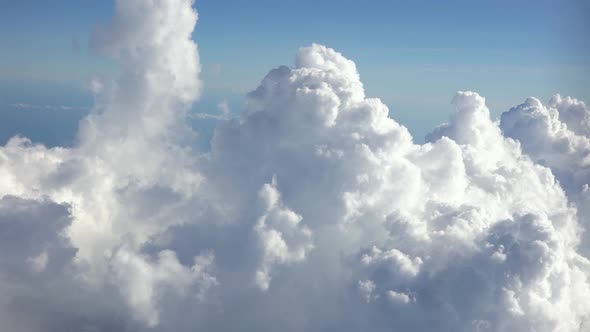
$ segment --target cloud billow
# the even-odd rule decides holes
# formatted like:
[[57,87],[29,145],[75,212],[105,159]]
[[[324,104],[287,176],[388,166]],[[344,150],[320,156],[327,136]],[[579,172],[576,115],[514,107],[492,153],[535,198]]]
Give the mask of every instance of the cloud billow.
[[157,1],[119,0],[114,21],[96,31],[93,48],[120,60],[123,75],[116,81],[104,83],[91,114],[81,123],[77,144],[71,148],[47,148],[17,136],[0,149],[0,225],[0,309],[0,328],[17,331],[77,330],[88,331],[276,331],[357,330],[378,331],[584,331],[590,327],[590,260],[586,257],[590,243],[583,230],[589,223],[589,110],[578,100],[556,96],[545,105],[533,98],[503,114],[500,123],[492,121],[483,97],[474,92],[458,92],[453,101],[456,109],[447,123],[433,129],[424,145],[416,144],[406,128],[388,116],[388,107],[378,99],[366,97],[355,63],[329,47],[315,44],[298,50],[294,67],[281,66],[270,71],[247,97],[246,109],[239,118],[222,119],[211,142],[211,151],[198,151],[192,144],[189,107],[200,95],[200,66],[196,44],[190,38],[198,17],[189,0]]

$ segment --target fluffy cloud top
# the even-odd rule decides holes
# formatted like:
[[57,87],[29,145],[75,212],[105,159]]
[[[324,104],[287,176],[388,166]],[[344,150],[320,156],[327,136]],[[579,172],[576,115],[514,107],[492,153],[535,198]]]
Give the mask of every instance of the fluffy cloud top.
[[119,0],[114,21],[95,32],[94,48],[119,59],[123,73],[117,81],[102,83],[93,112],[81,123],[78,142],[74,148],[47,148],[16,136],[0,152],[0,328],[13,331],[232,331],[304,331],[327,330],[354,331],[586,331],[590,326],[590,262],[586,251],[590,238],[582,232],[589,224],[590,111],[578,100],[556,96],[545,105],[533,98],[503,114],[499,124],[491,119],[483,97],[473,92],[458,92],[454,99],[456,109],[448,123],[435,128],[424,145],[415,144],[407,129],[388,116],[389,108],[378,99],[366,97],[355,63],[336,51],[316,44],[298,50],[294,67],[282,66],[270,71],[248,98],[246,109],[239,118],[223,120],[216,130],[209,153],[194,149],[194,134],[188,125],[190,104],[200,95],[198,52],[190,36],[198,17],[189,0],[154,1]]
[[[576,206],[579,222],[587,228],[590,224],[590,111],[583,102],[569,97],[563,98],[559,95],[554,95],[546,106],[535,98],[529,98],[522,104],[517,106],[502,114],[500,126],[506,136],[518,140],[524,152],[534,161],[550,168],[562,187],[566,192],[570,202]],[[586,257],[590,257],[590,230],[583,234],[583,240],[580,249]]]

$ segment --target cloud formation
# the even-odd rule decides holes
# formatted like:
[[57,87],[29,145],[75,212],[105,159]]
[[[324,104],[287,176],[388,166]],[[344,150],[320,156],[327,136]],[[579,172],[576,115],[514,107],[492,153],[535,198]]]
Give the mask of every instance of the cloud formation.
[[25,103],[15,103],[16,104],[7,105],[17,110],[38,110],[53,111],[57,110],[66,111],[86,111],[90,108],[86,107],[75,106],[61,105],[33,105]]
[[408,130],[390,117],[388,107],[378,99],[366,97],[355,63],[329,47],[315,44],[298,50],[294,67],[281,66],[270,71],[249,95],[245,111],[237,118],[221,119],[208,152],[200,151],[193,144],[196,135],[189,126],[189,105],[200,97],[198,47],[190,38],[198,17],[189,0],[158,1],[118,0],[114,21],[96,31],[92,48],[120,60],[122,75],[116,82],[102,82],[94,109],[81,123],[77,144],[71,149],[30,144],[26,138],[14,137],[0,150],[0,328],[13,331],[81,330],[86,331],[277,331],[339,330],[344,331],[585,331],[590,325],[590,262],[584,252],[590,245],[582,230],[588,226],[590,111],[578,100],[556,96],[545,106],[533,98],[503,114],[499,124],[492,120],[484,98],[474,92],[458,92],[453,101],[456,109],[447,123],[434,129],[423,145],[415,144]]
[[[517,106],[502,114],[500,126],[505,136],[518,140],[524,152],[534,161],[550,168],[569,198],[570,202],[576,206],[578,219],[581,225],[590,228],[590,111],[584,103],[573,98],[554,95],[545,106],[537,98],[529,98],[522,104]],[[590,230],[584,233],[580,249],[586,257],[590,257]]]

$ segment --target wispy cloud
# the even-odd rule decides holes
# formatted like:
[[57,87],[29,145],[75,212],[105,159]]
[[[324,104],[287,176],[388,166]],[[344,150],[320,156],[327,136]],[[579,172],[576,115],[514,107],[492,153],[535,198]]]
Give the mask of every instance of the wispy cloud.
[[217,113],[196,112],[191,114],[191,117],[195,119],[201,119],[222,120],[228,120],[233,117],[231,115],[231,110],[229,104],[226,99],[217,104]]
[[81,106],[59,105],[37,105],[26,103],[15,103],[7,105],[14,109],[21,110],[35,110],[54,111],[58,110],[65,111],[87,111],[92,108],[88,106]]

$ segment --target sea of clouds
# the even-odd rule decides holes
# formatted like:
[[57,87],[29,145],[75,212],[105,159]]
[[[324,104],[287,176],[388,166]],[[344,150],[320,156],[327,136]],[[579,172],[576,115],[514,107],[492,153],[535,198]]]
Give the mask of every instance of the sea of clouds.
[[245,111],[237,118],[220,121],[207,152],[193,144],[198,134],[190,128],[191,104],[199,99],[202,86],[197,44],[190,38],[198,17],[191,0],[117,0],[114,20],[96,30],[91,43],[95,50],[118,60],[122,73],[118,80],[92,83],[97,99],[90,115],[81,121],[75,146],[48,148],[17,136],[0,148],[0,330],[19,332],[56,331],[454,331],[590,331],[590,235],[584,231],[590,224],[590,110],[582,101],[557,95],[546,103],[530,97],[492,121],[483,97],[472,91],[458,92],[453,100],[456,110],[446,123],[432,130],[424,145],[416,144],[406,128],[388,116],[389,110],[379,99],[366,97],[355,63],[334,50],[318,44],[298,49],[294,66],[273,68],[249,95]]

